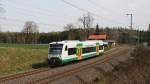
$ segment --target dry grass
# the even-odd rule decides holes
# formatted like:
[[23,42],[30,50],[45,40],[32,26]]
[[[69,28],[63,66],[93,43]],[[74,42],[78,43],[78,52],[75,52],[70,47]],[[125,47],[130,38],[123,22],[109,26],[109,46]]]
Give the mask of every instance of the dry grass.
[[134,59],[130,60],[125,63],[121,63],[120,65],[115,67],[113,71],[108,73],[103,72],[104,75],[102,76],[105,81],[101,81],[95,84],[150,84],[150,49],[148,49],[141,47],[137,47],[131,55],[135,58]]
[[37,65],[41,63],[45,63],[45,62],[47,58],[47,49],[31,49],[15,48],[0,48],[0,76],[11,74],[16,73],[22,71],[29,70],[33,68],[33,65],[36,65],[37,63]]

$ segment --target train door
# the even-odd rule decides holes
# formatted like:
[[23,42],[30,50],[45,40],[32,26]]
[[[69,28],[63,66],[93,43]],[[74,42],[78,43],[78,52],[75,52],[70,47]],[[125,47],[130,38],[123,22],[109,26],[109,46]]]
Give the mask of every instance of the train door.
[[98,57],[99,53],[99,45],[96,45],[96,54]]
[[99,54],[99,43],[96,43],[96,56],[100,55]]
[[77,47],[77,54],[78,60],[81,60],[82,58],[82,48],[81,47]]

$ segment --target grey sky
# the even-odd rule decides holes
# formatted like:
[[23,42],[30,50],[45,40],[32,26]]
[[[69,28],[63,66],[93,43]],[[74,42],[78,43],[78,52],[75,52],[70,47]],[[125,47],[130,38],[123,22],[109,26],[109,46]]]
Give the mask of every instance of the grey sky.
[[[87,13],[85,12],[80,10],[72,7],[69,5],[62,2],[62,0],[1,0],[2,7],[4,7],[6,11],[5,13],[1,14],[0,18],[1,30],[4,31],[21,31],[23,27],[25,21],[34,21],[38,23],[40,32],[63,31],[63,26],[64,26],[69,23],[72,23],[78,26],[80,25],[77,19],[81,16]],[[150,16],[149,18],[150,12],[149,10],[150,6],[150,1],[148,0],[64,0],[78,6],[79,7],[83,9],[85,9],[99,16],[100,17],[94,16],[93,16],[95,20],[95,24],[97,23],[101,26],[103,27],[108,26],[112,27],[115,26],[119,26],[128,27],[130,22],[129,23],[130,18],[125,15],[128,13],[133,13],[133,25],[135,29],[139,25],[141,30],[146,30],[150,21]]]

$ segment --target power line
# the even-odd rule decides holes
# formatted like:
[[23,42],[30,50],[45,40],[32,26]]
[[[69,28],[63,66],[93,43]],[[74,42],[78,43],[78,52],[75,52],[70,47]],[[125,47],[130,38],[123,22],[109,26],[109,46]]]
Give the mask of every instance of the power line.
[[[16,13],[22,14],[20,15],[25,15],[26,16],[35,18],[39,20],[41,20],[41,18],[40,16],[34,15],[28,13],[23,11],[24,12],[20,12],[19,9],[14,10],[18,12]],[[42,17],[43,20],[45,18],[43,17]],[[47,19],[48,20],[46,17],[45,20]]]
[[[31,16],[35,18],[35,17],[39,19],[40,19],[41,17],[37,16],[37,15],[33,15],[33,12],[36,12],[34,11],[29,10],[22,8],[16,7],[12,5],[9,5],[10,7],[16,9],[14,10],[19,12],[17,13],[20,13],[24,15],[28,15],[30,18]],[[39,14],[40,16],[43,15],[41,16],[45,16],[47,14],[44,15],[43,14],[45,13],[38,12],[35,14]],[[64,21],[64,18],[65,17],[61,17],[58,19]],[[24,10],[22,12],[19,10]],[[52,16],[48,14],[47,15],[48,16]],[[32,14],[28,14],[31,13],[32,13]],[[63,18],[63,19],[59,19],[62,18]],[[45,18],[43,17],[42,18]],[[46,19],[47,19],[47,18],[46,17]],[[66,18],[65,19],[66,21]]]
[[[93,13],[88,10],[79,7],[71,3],[67,2],[65,0],[62,0],[65,1],[67,4],[72,5],[73,7],[78,8],[79,10],[82,10],[82,11],[91,13],[93,15],[96,16],[100,18],[100,17],[103,18],[104,20],[109,18],[105,18],[103,16],[97,15],[98,14]],[[32,17],[37,17],[38,19],[42,17],[34,16],[34,15],[30,15],[30,14],[27,15],[32,16]],[[18,9],[18,10],[22,10],[21,8],[17,8],[17,7],[15,7],[16,9]],[[111,20],[107,20],[111,22],[116,22],[112,20],[112,21]],[[27,9],[25,9],[23,8],[23,10],[27,11]],[[41,13],[40,15],[42,15],[43,13],[40,12]],[[21,12],[22,14],[26,14]],[[30,12],[33,12],[33,11],[30,11]],[[14,6],[12,8],[14,8]],[[49,15],[49,14],[46,14]],[[63,20],[64,21],[64,19]],[[10,5],[9,5],[10,6]],[[29,10],[28,10],[29,11]],[[36,12],[37,12],[37,11]],[[38,12],[39,13],[39,12]],[[44,13],[45,14],[45,13]],[[66,19],[66,18],[65,18]],[[118,23],[118,22],[117,23]]]
[[[24,26],[24,25],[12,24],[0,24],[2,26],[14,26],[15,27]],[[52,26],[48,25],[46,26],[53,27],[62,27],[58,25],[50,25]],[[42,27],[42,29],[43,29],[43,28]]]
[[[105,9],[103,10],[111,13],[109,14],[114,14],[114,12],[116,16],[116,13],[119,17],[120,14],[119,14],[115,11],[111,9],[105,7],[99,4],[94,2],[91,0],[86,0],[88,1],[95,6],[100,7],[98,8]],[[100,11],[101,11],[101,10],[100,9]]]
[[81,8],[71,3],[64,0],[60,0],[67,4],[73,7],[85,12],[90,12],[88,10]]
[[[109,9],[102,6],[98,4],[93,2],[93,1],[90,0],[87,0],[90,3],[93,4],[93,6],[98,7],[98,8],[105,9],[104,11],[110,12],[110,14],[113,14],[115,11],[113,11],[114,10]],[[117,22],[118,23],[124,24],[123,22]],[[117,13],[115,15],[117,14],[119,16],[119,14]],[[98,10],[103,11],[99,9]],[[97,10],[96,8],[95,10]],[[121,17],[122,18],[122,17]],[[116,21],[115,21],[116,22]]]
[[[18,19],[10,18],[0,18],[1,19],[12,21],[16,21],[25,23],[26,21]],[[46,26],[50,26],[61,27],[65,27],[62,25],[52,25],[44,23],[40,23],[36,22],[38,24],[44,25]]]
[[[96,14],[89,11],[88,10],[84,9],[77,6],[64,0],[61,0],[67,4],[71,5],[72,6],[79,9],[80,10],[84,11],[84,12],[89,12],[95,16],[99,17],[104,19],[108,19],[108,18],[105,18],[101,16]],[[21,8],[15,7],[13,6],[13,8],[19,9],[19,10],[22,10],[22,9],[26,11],[34,12],[33,11],[27,10],[23,8],[21,9]],[[114,21],[109,19],[108,21],[111,21],[111,22],[116,22],[116,21]],[[46,13],[41,13],[41,12],[38,12],[38,13],[41,13],[40,15],[42,15]],[[50,14],[46,14],[46,15],[50,16]],[[35,16],[32,15],[34,18]],[[41,18],[41,17],[38,17],[38,18]],[[63,18],[62,16],[61,18]],[[63,20],[64,21],[64,19]],[[10,6],[10,5],[9,5]],[[37,12],[37,11],[36,11]],[[29,14],[28,14],[29,15]],[[31,15],[30,16],[31,16]],[[65,18],[66,19],[66,18]],[[118,22],[117,22],[118,23]],[[120,23],[120,22],[119,23]]]
[[[63,2],[69,5],[82,11],[87,12],[99,18],[103,18],[105,20],[106,19],[111,22],[115,22],[117,21],[111,20],[109,19],[99,15],[92,12],[88,10],[82,8],[78,6],[64,0],[60,0]],[[121,24],[119,23],[123,24],[125,23],[117,22],[117,23]]]
[[[30,10],[23,8],[16,7],[14,8],[21,9],[22,9],[26,11],[35,12],[40,13],[40,15],[44,15],[43,14],[48,16],[52,16],[57,15],[53,13],[56,13],[54,11],[50,11],[50,10],[38,7],[36,7],[32,5],[30,5],[26,3],[23,2],[20,4],[23,4],[26,6],[29,6],[36,9],[37,10],[39,11],[36,11]],[[64,17],[75,17],[70,15],[64,14],[61,12],[62,13],[58,13],[60,14],[59,17],[60,18],[62,18],[65,19],[63,18],[67,19]],[[16,2],[17,3],[19,4],[21,3],[18,3],[16,0],[15,3],[14,2],[13,0],[13,2],[9,1],[11,2],[6,1],[9,3],[11,3],[16,4],[17,6]],[[61,15],[62,17],[60,17]],[[10,6],[10,5],[9,4],[9,6]],[[11,4],[11,6],[12,6],[12,5]],[[13,5],[13,7],[14,7],[14,6]],[[63,15],[64,16],[62,16],[62,15]]]
[[[119,15],[116,11],[113,11],[114,10],[109,9],[97,3],[93,2],[92,0],[87,0],[89,2],[94,5],[92,5],[99,8],[104,9],[104,11],[110,12],[110,14],[115,13],[116,14]],[[99,9],[98,10],[99,10]],[[100,11],[101,11],[101,10]],[[115,12],[116,12],[116,13]]]
[[[109,11],[113,12],[115,12],[111,10],[102,6],[98,4],[93,2],[94,1],[88,0],[86,1],[88,1],[95,6],[100,7],[101,8],[106,10],[104,11],[108,10],[108,13]],[[98,5],[99,6],[97,6],[97,5]]]
[[[29,3],[23,2],[24,5],[27,5],[37,9],[38,10],[40,10],[48,13],[52,12],[50,13],[58,13],[58,12],[47,9],[43,8],[41,8],[38,6],[32,4],[32,5],[27,4]],[[62,14],[64,18],[64,16],[67,17],[65,16],[70,17],[76,17],[74,16],[65,14],[67,13],[62,13],[61,11],[61,16]],[[59,12],[59,14],[60,14],[60,13]]]
[[[17,32],[19,32],[23,29],[24,25],[14,24],[1,24],[1,31],[5,31],[3,30],[8,31],[9,31],[13,32],[14,31],[15,32],[19,31]],[[51,31],[51,27],[54,31],[55,30],[57,29],[55,28],[60,28],[60,26],[58,25],[50,25],[52,26],[48,25],[46,26],[48,27],[42,27],[44,26],[38,27],[38,28],[40,32],[44,32],[42,31],[47,32],[49,31],[47,30]],[[53,29],[54,27],[55,29]],[[4,28],[3,29],[3,27],[4,27]],[[6,28],[5,29],[5,27],[6,27]],[[44,29],[44,30],[43,31],[43,29]],[[13,31],[12,31],[12,30],[13,30]]]
[[6,12],[4,8],[3,9],[1,2],[0,5],[0,13],[2,13]]
[[[33,17],[39,20],[40,22],[41,18],[40,20],[41,17],[32,15],[33,14],[29,14],[25,12],[20,12],[18,9],[18,13],[25,15],[28,15],[29,17]],[[25,20],[15,19],[15,21],[24,22],[25,22]],[[38,23],[40,24],[50,26],[49,24],[42,23]],[[12,21],[12,18],[7,18],[4,20],[9,19],[10,20],[11,19]],[[49,20],[47,19],[45,18],[45,20]],[[42,18],[43,18],[43,17],[42,16]],[[1,17],[1,19],[2,19],[2,18]],[[4,19],[4,18],[3,17],[3,19]],[[14,19],[13,18],[13,20],[14,20]],[[62,27],[62,26],[61,25],[61,27]]]

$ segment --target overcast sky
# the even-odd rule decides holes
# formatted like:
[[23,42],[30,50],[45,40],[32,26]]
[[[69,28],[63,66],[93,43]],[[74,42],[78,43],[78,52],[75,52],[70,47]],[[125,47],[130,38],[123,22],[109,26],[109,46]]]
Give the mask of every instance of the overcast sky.
[[[2,7],[6,10],[6,12],[0,14],[0,18],[1,30],[4,31],[21,31],[26,20],[27,21],[33,21],[37,23],[39,27],[40,32],[41,32],[62,31],[64,26],[69,23],[72,23],[78,26],[80,25],[78,21],[78,18],[86,14],[87,12],[80,10],[69,5],[63,2],[63,0],[1,0],[0,3],[3,5],[0,5]],[[95,25],[97,23],[102,27],[110,26],[111,27],[121,26],[124,27],[128,27],[130,23],[130,19],[129,15],[127,18],[126,14],[129,13],[133,13],[133,26],[135,30],[139,26],[141,30],[146,30],[148,27],[149,22],[150,24],[150,0],[64,0],[66,1],[73,4],[94,14],[93,16],[95,20],[94,21]]]

